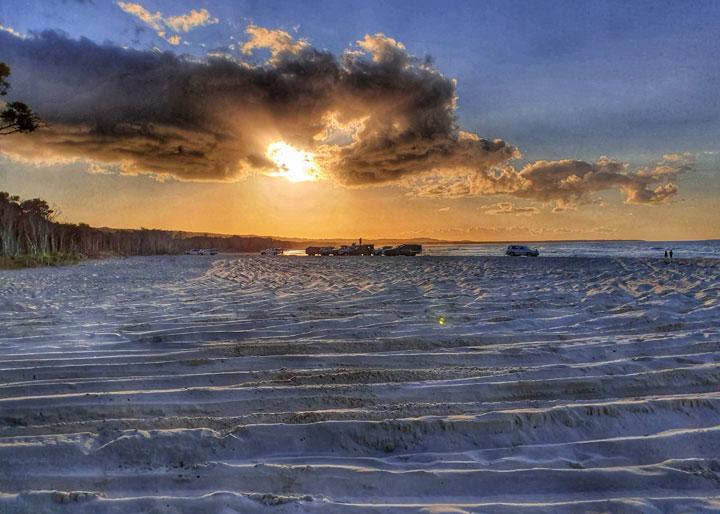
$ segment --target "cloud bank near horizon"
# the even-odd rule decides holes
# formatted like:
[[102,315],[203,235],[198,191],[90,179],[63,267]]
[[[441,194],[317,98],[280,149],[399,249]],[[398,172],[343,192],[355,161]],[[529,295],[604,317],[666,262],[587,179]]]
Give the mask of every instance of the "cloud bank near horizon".
[[[68,38],[50,31],[22,38],[0,31],[1,58],[12,67],[12,92],[35,109],[50,126],[31,135],[17,135],[0,139],[0,151],[16,158],[37,161],[84,159],[116,167],[125,174],[147,173],[184,180],[236,181],[255,173],[276,172],[276,164],[266,157],[267,145],[280,140],[313,154],[324,175],[344,186],[361,186],[396,183],[408,187],[412,196],[444,198],[502,195],[554,204],[557,211],[599,201],[593,194],[618,188],[630,203],[653,205],[666,203],[679,192],[673,180],[693,164],[690,154],[667,156],[655,166],[632,171],[624,164],[605,157],[594,164],[579,160],[537,161],[518,170],[508,163],[522,154],[506,141],[483,138],[456,126],[456,83],[433,68],[430,60],[413,57],[401,43],[381,34],[367,35],[339,57],[290,36],[287,32],[250,25],[242,51],[248,56],[261,49],[271,55],[262,65],[218,56],[199,61],[169,52],[145,52]],[[177,20],[179,30],[201,21],[188,19]],[[159,17],[155,22],[173,25],[176,21]]]
[[[568,159],[553,161],[542,160],[527,164],[519,171],[510,165],[503,169],[449,176],[433,175],[411,183],[411,196],[434,198],[453,198],[495,195],[506,195],[555,205],[553,212],[560,212],[586,204],[604,204],[603,200],[594,195],[599,192],[617,189],[625,195],[625,203],[653,206],[667,203],[680,191],[674,182],[679,174],[689,171],[695,161],[693,153],[666,154],[660,162],[634,171],[629,170],[629,165],[604,156],[595,163]],[[487,212],[493,214],[520,212],[506,207]]]

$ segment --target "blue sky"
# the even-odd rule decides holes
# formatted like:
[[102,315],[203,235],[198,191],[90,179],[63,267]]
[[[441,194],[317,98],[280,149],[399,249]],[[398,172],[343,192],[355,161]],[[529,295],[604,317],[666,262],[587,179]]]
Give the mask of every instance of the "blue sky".
[[[0,4],[0,25],[23,36],[48,29],[60,31],[72,39],[87,38],[93,42],[146,51],[168,51],[201,59],[211,53],[222,53],[261,64],[269,53],[261,50],[248,57],[239,47],[250,38],[245,31],[249,24],[282,31],[338,56],[368,34],[382,33],[404,44],[408,53],[421,58],[431,55],[436,71],[457,81],[457,123],[460,128],[488,139],[499,138],[517,147],[523,156],[512,163],[516,168],[541,160],[577,159],[593,163],[605,155],[637,168],[659,162],[664,154],[693,154],[693,175],[676,178],[681,193],[673,202],[684,197],[712,204],[718,197],[717,165],[720,136],[720,65],[720,1],[657,2],[635,1],[483,1],[411,2],[353,1],[334,2],[230,1],[169,1],[141,0],[135,3],[166,18],[206,9],[212,23],[160,36],[158,30],[115,2],[99,0],[25,1],[6,0]],[[608,202],[618,210],[629,209],[610,191]],[[20,182],[6,166],[5,180],[14,185]],[[171,34],[181,36],[177,45],[167,42]],[[488,204],[499,200],[495,197],[476,200]]]

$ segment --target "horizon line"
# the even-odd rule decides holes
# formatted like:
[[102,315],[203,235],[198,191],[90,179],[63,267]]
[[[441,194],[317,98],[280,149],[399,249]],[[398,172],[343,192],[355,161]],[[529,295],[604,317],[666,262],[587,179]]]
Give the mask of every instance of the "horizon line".
[[[620,238],[580,238],[558,239],[501,239],[485,240],[463,239],[458,240],[424,236],[407,237],[397,236],[367,237],[361,236],[364,241],[422,241],[429,245],[457,244],[461,245],[515,243],[519,242],[536,243],[571,242],[676,242],[699,241],[715,241],[720,239],[716,238],[688,239],[684,240],[664,239]],[[223,238],[236,237],[249,237],[279,240],[286,240],[290,242],[318,242],[325,241],[329,242],[352,241],[359,241],[358,237],[353,238],[345,237],[303,237],[274,235],[244,234],[236,233],[232,234],[216,232],[141,227],[137,228],[91,227],[101,230],[121,231],[128,230],[156,230],[187,234],[185,238],[196,237],[219,237]]]

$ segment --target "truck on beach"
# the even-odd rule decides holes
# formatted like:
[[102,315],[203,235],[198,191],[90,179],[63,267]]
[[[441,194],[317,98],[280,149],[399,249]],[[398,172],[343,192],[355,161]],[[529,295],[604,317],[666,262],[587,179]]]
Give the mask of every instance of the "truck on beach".
[[509,245],[505,253],[509,256],[530,256],[535,257],[539,256],[539,252],[537,248],[531,248],[525,245]]
[[305,254],[313,256],[325,256],[336,255],[337,249],[333,247],[329,246],[322,247],[316,246],[310,246],[305,249]]
[[349,245],[344,245],[339,248],[336,255],[355,256],[368,256],[373,255],[374,245],[370,244],[357,244],[353,244]]

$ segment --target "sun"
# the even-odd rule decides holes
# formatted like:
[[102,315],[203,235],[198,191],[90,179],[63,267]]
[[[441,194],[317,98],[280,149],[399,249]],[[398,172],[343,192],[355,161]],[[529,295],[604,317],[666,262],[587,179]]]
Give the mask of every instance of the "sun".
[[318,180],[319,176],[319,172],[315,166],[313,153],[305,152],[297,149],[284,142],[277,142],[269,145],[267,149],[266,156],[274,162],[281,170],[269,174],[272,176],[284,177],[291,182],[314,181]]

